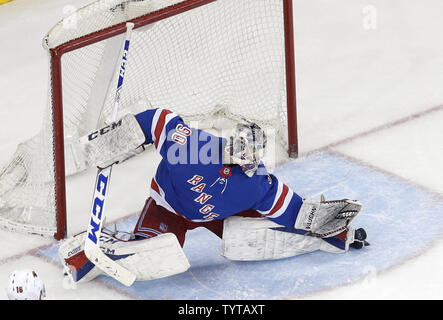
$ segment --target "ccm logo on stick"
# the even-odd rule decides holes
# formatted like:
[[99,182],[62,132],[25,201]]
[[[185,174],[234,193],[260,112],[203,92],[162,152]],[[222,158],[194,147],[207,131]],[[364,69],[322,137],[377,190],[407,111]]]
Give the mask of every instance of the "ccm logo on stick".
[[88,140],[91,141],[93,140],[99,136],[104,135],[109,132],[113,130],[122,125],[122,120],[118,120],[120,121],[113,123],[110,125],[103,128],[88,135]]
[[[92,209],[93,216],[91,216],[90,225],[90,231],[88,235],[89,239],[96,244],[98,240],[96,233],[99,231],[101,223],[102,213],[104,206],[105,199],[107,188],[108,181],[108,177],[101,172],[98,177],[97,186],[94,195],[94,199]],[[97,219],[95,222],[94,215]]]

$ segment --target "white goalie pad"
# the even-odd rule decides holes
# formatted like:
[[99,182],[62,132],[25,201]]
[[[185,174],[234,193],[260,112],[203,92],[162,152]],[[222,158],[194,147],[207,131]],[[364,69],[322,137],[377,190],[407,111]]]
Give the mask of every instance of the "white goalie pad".
[[[103,252],[109,257],[136,275],[136,281],[141,281],[152,280],[166,277],[185,272],[189,269],[190,265],[175,235],[171,233],[166,233],[155,237],[143,240],[123,241],[117,239],[107,234],[102,234],[100,246]],[[80,253],[84,247],[84,240],[86,233],[64,241],[59,248],[59,256],[62,262]],[[81,279],[81,282],[86,282],[91,280],[104,273],[98,267],[94,267],[86,276]]]
[[[276,230],[273,228],[281,228],[283,227],[265,218],[258,218],[238,217],[234,216],[225,219],[222,243],[222,255],[228,259],[242,261],[274,260],[291,257],[319,250],[334,253],[341,253],[347,251],[348,245],[346,246],[346,250],[342,250],[328,243],[320,238],[305,236],[293,233]],[[349,239],[350,244],[354,239]]]
[[152,280],[166,277],[185,272],[190,268],[190,264],[181,247],[175,235],[171,233],[166,233],[149,239],[127,242],[126,244],[114,249],[107,249],[106,254],[119,255],[128,255],[128,257],[120,260],[118,262],[136,275],[136,280],[141,281]]

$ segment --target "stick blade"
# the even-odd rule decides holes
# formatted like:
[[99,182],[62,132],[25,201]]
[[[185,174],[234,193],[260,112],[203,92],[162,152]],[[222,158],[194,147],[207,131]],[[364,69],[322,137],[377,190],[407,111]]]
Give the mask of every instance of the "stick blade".
[[95,248],[89,248],[84,250],[86,257],[93,263],[107,274],[113,278],[126,286],[131,286],[135,282],[136,278],[134,274],[111,259],[104,254],[99,247]]

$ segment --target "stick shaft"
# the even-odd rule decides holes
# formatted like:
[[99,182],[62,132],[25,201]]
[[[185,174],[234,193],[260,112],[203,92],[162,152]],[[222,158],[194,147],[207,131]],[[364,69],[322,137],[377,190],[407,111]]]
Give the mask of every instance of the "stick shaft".
[[[103,253],[100,248],[100,237],[105,217],[105,209],[106,197],[109,192],[110,181],[112,170],[112,166],[98,170],[94,191],[94,195],[90,212],[90,217],[84,251],[88,259],[113,278],[129,287],[135,280],[135,275],[125,268],[116,263]],[[120,96],[124,81],[130,42],[134,25],[133,23],[127,23],[127,29],[120,67],[112,117],[112,121],[116,120],[120,103]]]

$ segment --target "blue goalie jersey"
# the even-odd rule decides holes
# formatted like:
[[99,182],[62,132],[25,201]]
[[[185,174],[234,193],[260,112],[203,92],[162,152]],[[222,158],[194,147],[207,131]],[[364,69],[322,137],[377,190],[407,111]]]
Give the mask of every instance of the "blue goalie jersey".
[[179,116],[166,109],[151,109],[135,115],[146,137],[145,144],[153,144],[162,157],[151,186],[150,194],[157,204],[164,207],[170,211],[191,221],[200,222],[222,219],[250,209],[255,210],[264,216],[281,225],[293,228],[297,214],[302,204],[302,199],[287,186],[279,181],[274,175],[268,173],[264,165],[260,164],[259,168],[254,176],[250,178],[242,172],[242,168],[237,165],[223,165],[223,149],[226,143],[225,139],[213,135],[203,130],[195,129],[187,126]]

